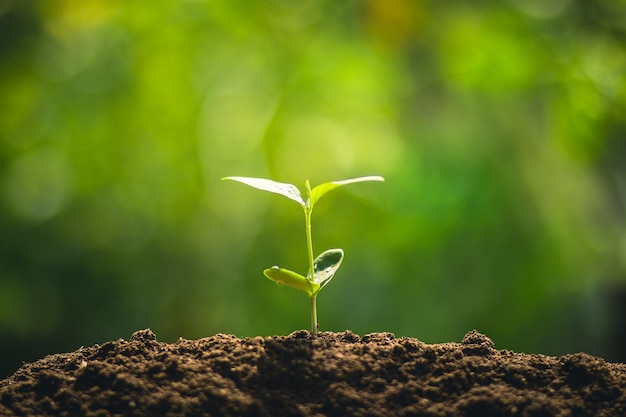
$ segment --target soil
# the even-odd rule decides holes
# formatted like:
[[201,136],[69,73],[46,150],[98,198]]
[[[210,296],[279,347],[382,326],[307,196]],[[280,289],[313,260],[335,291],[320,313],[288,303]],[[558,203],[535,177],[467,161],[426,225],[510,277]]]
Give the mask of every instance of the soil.
[[148,329],[134,332],[129,341],[119,340],[80,349],[71,353],[56,354],[23,366],[11,376],[0,382],[0,416],[272,416],[572,416],[626,416],[626,364],[609,363],[584,353],[570,354],[559,357],[496,350],[490,338],[475,331],[468,332],[460,343],[426,344],[414,338],[396,338],[390,333],[374,333],[361,337],[349,331],[340,333],[322,332],[315,338],[307,331],[298,331],[287,336],[244,338],[221,334],[193,341],[181,339],[171,344],[158,342],[154,333]]

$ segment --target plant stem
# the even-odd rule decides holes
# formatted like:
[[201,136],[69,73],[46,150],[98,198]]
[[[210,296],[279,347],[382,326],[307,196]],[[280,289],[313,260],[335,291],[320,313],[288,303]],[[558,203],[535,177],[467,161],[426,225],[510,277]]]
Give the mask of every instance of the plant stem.
[[314,260],[312,240],[311,214],[313,212],[309,209],[305,207],[305,217],[306,231],[307,245],[309,265],[309,270],[311,274],[311,280],[314,281]]
[[310,297],[311,305],[311,322],[312,334],[314,337],[317,336],[317,326],[318,328],[317,320],[316,303],[316,299],[317,295],[314,295]]
[[[308,207],[304,207],[305,215],[305,222],[308,254],[309,262],[310,280],[314,283],[314,261],[312,239],[312,234],[311,219],[312,209]],[[310,297],[311,299],[311,331],[314,336],[318,335],[317,334],[317,323],[316,300],[316,295],[314,295]]]

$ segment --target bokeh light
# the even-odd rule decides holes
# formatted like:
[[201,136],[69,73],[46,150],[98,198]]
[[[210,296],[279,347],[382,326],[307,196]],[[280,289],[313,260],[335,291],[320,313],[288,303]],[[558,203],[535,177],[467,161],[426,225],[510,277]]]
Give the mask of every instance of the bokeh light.
[[158,4],[104,0],[0,0],[0,356],[0,377],[11,373],[24,361],[122,337],[150,326],[163,341],[207,336],[219,332],[244,336],[286,334],[308,326],[308,302],[302,293],[272,285],[260,272],[275,263],[305,273],[307,264],[302,210],[291,201],[219,180],[228,175],[265,177],[302,186],[307,178],[312,184],[364,175],[383,175],[386,183],[360,184],[333,192],[316,206],[313,221],[315,252],[339,246],[347,252],[343,267],[318,299],[321,330],[389,331],[431,342],[459,341],[473,327],[490,336],[499,348],[551,354],[581,351],[625,362],[626,312],[626,6],[624,1],[535,0],[479,3],[394,0],[327,1],[166,0]]

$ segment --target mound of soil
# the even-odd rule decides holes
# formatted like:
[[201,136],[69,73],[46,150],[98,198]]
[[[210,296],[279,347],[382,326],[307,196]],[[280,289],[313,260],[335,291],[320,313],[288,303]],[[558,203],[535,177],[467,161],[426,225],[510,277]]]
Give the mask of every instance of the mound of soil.
[[7,416],[215,416],[540,416],[626,416],[626,365],[608,363],[601,359],[582,353],[557,357],[524,354],[495,349],[489,338],[475,331],[467,333],[461,343],[427,344],[412,338],[396,338],[390,333],[375,333],[361,337],[349,331],[341,333],[322,332],[316,338],[306,331],[298,331],[288,336],[244,338],[221,334],[194,341],[181,339],[172,344],[158,342],[152,330],[134,332],[129,341],[119,340],[62,354],[51,355],[39,361],[22,366],[16,373],[0,382],[0,415]]

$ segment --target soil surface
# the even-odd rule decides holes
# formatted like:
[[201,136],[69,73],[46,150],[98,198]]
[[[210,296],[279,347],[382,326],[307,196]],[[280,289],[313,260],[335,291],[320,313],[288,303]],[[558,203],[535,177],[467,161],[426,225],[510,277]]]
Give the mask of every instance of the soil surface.
[[460,343],[426,344],[414,338],[396,338],[390,333],[375,333],[361,337],[349,331],[341,333],[322,332],[315,338],[307,331],[298,331],[288,336],[244,338],[221,334],[194,341],[181,339],[172,344],[158,342],[152,330],[141,330],[133,334],[129,341],[118,340],[68,353],[52,355],[21,367],[16,373],[0,382],[0,416],[7,416],[240,416],[546,416],[626,416],[626,365],[609,363],[599,358],[580,353],[556,357],[497,350],[489,338],[475,331],[468,332]]

